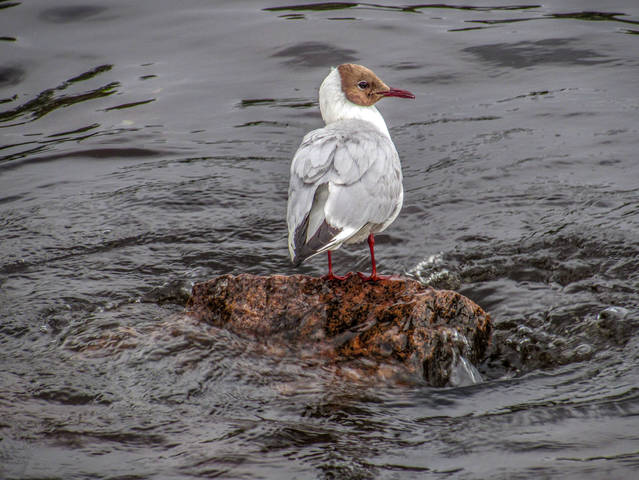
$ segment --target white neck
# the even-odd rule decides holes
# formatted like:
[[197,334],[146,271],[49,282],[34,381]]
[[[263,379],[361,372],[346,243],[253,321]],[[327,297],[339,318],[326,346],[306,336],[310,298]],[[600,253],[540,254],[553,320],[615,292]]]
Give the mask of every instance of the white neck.
[[358,119],[370,122],[382,133],[390,138],[388,129],[382,116],[375,106],[360,106],[348,100],[341,88],[341,78],[337,69],[333,67],[329,74],[322,83],[319,90],[319,96],[320,110],[324,121],[326,125],[341,120]]

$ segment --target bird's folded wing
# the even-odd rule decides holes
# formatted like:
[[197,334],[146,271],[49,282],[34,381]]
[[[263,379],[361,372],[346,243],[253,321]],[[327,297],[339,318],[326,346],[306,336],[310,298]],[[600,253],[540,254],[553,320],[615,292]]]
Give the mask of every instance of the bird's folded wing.
[[389,138],[382,134],[368,122],[357,120],[347,120],[334,123],[324,128],[309,132],[304,138],[293,159],[291,167],[291,176],[296,176],[306,184],[315,184],[329,181],[338,184],[348,185],[358,181],[371,166],[375,162],[384,159],[390,160],[398,157],[395,148]]
[[[289,245],[292,251],[301,249],[301,242],[308,243],[313,240],[313,251],[320,252],[327,249],[318,246],[318,238],[312,238],[316,231],[326,237],[326,230],[317,230],[325,222],[341,243],[345,238],[354,234],[368,223],[384,223],[397,207],[397,200],[401,201],[401,168],[396,150],[390,139],[367,122],[348,119],[311,132],[305,136],[292,161],[287,220],[289,225]],[[325,246],[331,244],[323,238]]]

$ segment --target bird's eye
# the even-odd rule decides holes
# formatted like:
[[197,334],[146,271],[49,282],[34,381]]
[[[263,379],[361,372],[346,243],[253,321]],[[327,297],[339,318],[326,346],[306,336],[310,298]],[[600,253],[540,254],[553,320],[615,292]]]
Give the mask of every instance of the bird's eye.
[[363,90],[369,87],[369,83],[366,81],[361,81],[357,84],[359,88]]

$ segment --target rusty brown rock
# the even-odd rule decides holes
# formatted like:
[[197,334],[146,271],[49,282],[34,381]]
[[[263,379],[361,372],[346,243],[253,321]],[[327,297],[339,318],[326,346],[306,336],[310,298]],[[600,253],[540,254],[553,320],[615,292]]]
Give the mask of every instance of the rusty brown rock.
[[199,319],[242,335],[279,342],[293,348],[309,349],[338,362],[360,361],[359,367],[377,371],[384,365],[400,366],[408,376],[422,378],[435,387],[450,384],[455,365],[463,358],[475,364],[481,361],[487,349],[492,328],[489,315],[469,299],[453,291],[431,289],[414,280],[402,278],[364,283],[356,274],[344,281],[329,281],[301,275],[288,276],[276,275],[266,277],[244,274],[236,276],[226,275],[195,285],[187,305],[189,313]]

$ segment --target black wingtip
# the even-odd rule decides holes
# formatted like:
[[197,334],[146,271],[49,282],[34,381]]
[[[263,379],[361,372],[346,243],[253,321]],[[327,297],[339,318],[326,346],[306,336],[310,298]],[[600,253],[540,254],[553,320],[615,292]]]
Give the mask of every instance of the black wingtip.
[[305,236],[305,230],[302,231],[302,227],[297,231],[295,236],[296,240],[293,262],[294,266],[298,266],[306,259],[315,255],[323,250],[341,231],[340,229],[331,226],[324,220],[313,236],[304,243],[302,241]]
[[294,252],[295,257],[292,260],[293,266],[297,267],[303,263],[307,259],[311,257],[317,253],[317,251],[310,249],[307,245],[303,245]]

